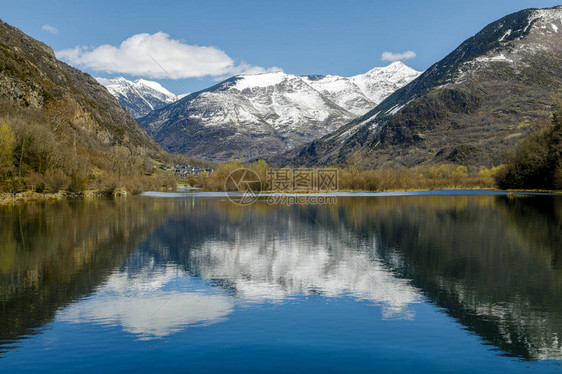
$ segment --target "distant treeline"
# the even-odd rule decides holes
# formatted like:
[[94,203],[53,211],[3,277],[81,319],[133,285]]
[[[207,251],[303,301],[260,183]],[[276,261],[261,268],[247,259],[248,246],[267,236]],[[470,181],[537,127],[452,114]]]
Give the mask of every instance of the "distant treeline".
[[[465,166],[450,164],[429,166],[421,166],[413,168],[369,170],[362,170],[352,165],[319,169],[307,169],[315,173],[328,169],[337,172],[337,190],[344,191],[354,190],[363,191],[410,190],[460,188],[495,188],[494,175],[500,168],[483,169],[474,174],[470,174]],[[198,175],[190,175],[187,181],[190,185],[210,191],[218,191],[238,189],[244,190],[248,185],[243,183],[236,186],[228,179],[231,174],[236,179],[242,175],[237,170],[242,168],[250,170],[258,176],[261,183],[251,185],[251,189],[260,189],[264,191],[276,191],[278,183],[272,184],[272,173],[279,174],[285,170],[290,175],[299,173],[302,169],[297,168],[283,169],[273,169],[263,160],[251,163],[245,163],[237,160],[220,164],[210,173],[202,173]],[[316,184],[310,191],[323,191]],[[282,191],[291,192],[293,188],[289,187]]]

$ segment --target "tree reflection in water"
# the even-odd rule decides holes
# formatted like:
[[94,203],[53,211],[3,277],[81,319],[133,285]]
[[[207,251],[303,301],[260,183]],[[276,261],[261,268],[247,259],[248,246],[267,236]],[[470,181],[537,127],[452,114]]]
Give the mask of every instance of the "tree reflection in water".
[[[326,297],[350,296],[382,306],[383,318],[415,319],[413,303],[429,301],[438,305],[454,318],[508,355],[531,359],[561,359],[562,309],[561,301],[562,199],[558,196],[508,198],[504,196],[409,196],[405,197],[340,197],[336,206],[271,206],[262,201],[247,207],[236,206],[220,199],[191,198],[163,199],[140,197],[121,201],[61,202],[54,204],[30,204],[24,207],[2,208],[0,235],[0,279],[2,324],[0,339],[8,345],[52,320],[58,309],[61,320],[119,325],[126,331],[145,339],[166,336],[190,326],[208,325],[226,320],[236,305],[282,302],[288,298],[317,293]],[[190,279],[189,286],[178,286],[177,279]],[[80,300],[94,291],[94,296]]]

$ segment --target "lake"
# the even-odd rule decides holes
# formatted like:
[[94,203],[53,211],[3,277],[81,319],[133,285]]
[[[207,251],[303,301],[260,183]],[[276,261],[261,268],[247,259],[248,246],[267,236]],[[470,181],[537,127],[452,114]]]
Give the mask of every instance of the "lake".
[[69,200],[0,207],[0,372],[135,372],[176,371],[196,373],[320,372],[324,373],[353,372],[548,372],[562,369],[562,195],[519,195],[485,192],[362,194],[338,194],[336,204],[271,205],[265,196],[249,206],[236,205],[223,195],[188,192],[158,193],[115,199]]

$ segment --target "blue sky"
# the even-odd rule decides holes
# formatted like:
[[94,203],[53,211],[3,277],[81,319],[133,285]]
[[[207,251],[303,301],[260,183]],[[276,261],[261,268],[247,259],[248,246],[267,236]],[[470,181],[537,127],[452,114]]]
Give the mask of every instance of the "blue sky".
[[[491,22],[505,15],[525,8],[554,6],[560,4],[552,1],[492,0],[459,1],[455,0],[333,1],[324,0],[246,1],[147,1],[143,0],[127,1],[72,1],[0,0],[0,18],[49,45],[56,51],[66,51],[65,58],[83,70],[95,76],[110,77],[121,75],[131,79],[142,77],[158,81],[174,93],[192,92],[205,88],[230,75],[241,72],[251,73],[279,68],[288,73],[301,74],[335,74],[347,76],[363,73],[376,66],[386,66],[390,61],[381,61],[383,52],[401,53],[412,51],[417,56],[403,61],[417,70],[423,70],[445,56],[463,41]],[[136,44],[148,48],[150,60],[134,62]],[[136,35],[130,42],[132,46],[126,52],[119,48],[122,42]],[[159,72],[148,68],[157,59]],[[108,65],[122,72],[106,73]],[[161,68],[178,78],[178,85]],[[110,45],[116,48],[95,49],[102,45]]]

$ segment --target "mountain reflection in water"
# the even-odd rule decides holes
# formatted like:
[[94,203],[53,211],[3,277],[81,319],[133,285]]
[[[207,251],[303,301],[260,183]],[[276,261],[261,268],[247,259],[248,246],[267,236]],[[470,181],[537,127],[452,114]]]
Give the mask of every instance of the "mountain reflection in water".
[[169,199],[139,197],[113,202],[63,202],[2,208],[0,267],[1,317],[0,342],[7,348],[51,321],[119,326],[122,330],[142,340],[165,337],[185,329],[226,322],[237,309],[284,302],[292,298],[318,294],[326,298],[350,297],[380,306],[384,319],[415,320],[415,304],[431,302],[506,355],[530,359],[562,359],[562,291],[562,199],[558,196],[508,198],[504,196],[411,196],[403,197],[339,197],[337,206],[271,206],[262,201],[244,208],[216,198],[188,197]]

